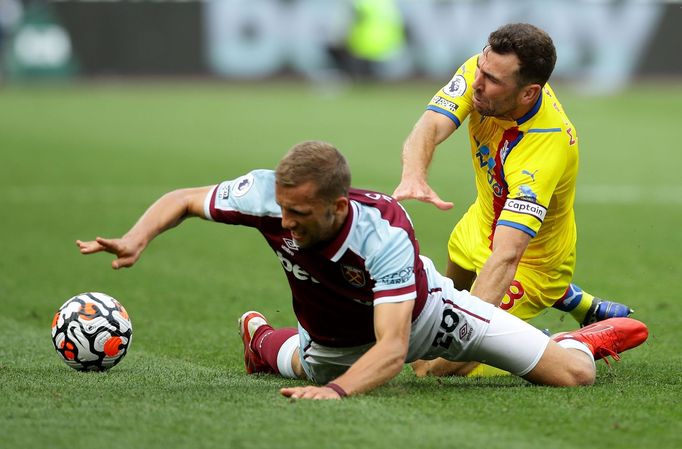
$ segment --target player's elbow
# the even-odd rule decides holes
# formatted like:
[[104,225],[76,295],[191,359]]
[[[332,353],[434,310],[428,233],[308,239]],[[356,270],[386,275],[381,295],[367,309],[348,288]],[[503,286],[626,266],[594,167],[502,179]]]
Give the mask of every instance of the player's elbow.
[[405,364],[407,356],[408,349],[407,345],[399,345],[386,357],[385,361],[387,372],[390,372],[394,376],[401,372]]
[[176,210],[180,221],[185,218],[203,214],[203,201],[206,195],[198,188],[182,188],[167,193],[162,197],[160,201],[165,201],[169,209]]

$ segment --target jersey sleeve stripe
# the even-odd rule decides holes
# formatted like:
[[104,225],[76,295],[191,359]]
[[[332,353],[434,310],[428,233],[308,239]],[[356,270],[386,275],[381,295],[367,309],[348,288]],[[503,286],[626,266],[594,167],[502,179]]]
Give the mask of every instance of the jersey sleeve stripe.
[[460,120],[453,114],[451,112],[438,107],[436,106],[430,105],[425,109],[429,110],[442,114],[446,116],[452,120],[457,126],[458,128],[462,125],[461,124]]
[[214,221],[214,219],[211,213],[212,206],[214,203],[215,196],[218,188],[217,184],[206,196],[204,202],[204,212],[205,218],[209,220]]
[[396,296],[382,298],[374,300],[373,304],[375,305],[387,303],[396,303],[408,301],[416,299],[416,293],[408,294]]
[[389,297],[398,297],[404,295],[416,295],[416,288],[415,284],[410,284],[403,287],[398,288],[394,288],[382,290],[375,290],[374,295],[375,300],[382,298]]
[[531,133],[548,133],[561,132],[561,128],[533,128],[535,129],[530,129],[526,132]]
[[520,230],[524,232],[532,237],[536,237],[536,232],[530,228],[524,225],[517,223],[505,220],[501,220],[497,222],[498,226],[502,225],[514,228]]

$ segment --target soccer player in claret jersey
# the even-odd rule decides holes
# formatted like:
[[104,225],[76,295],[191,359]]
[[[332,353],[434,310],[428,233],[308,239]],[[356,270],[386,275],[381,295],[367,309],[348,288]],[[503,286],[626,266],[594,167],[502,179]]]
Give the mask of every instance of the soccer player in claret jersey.
[[450,360],[482,360],[538,384],[564,386],[593,384],[596,374],[594,359],[622,352],[645,342],[648,334],[645,324],[629,318],[613,319],[564,335],[555,342],[534,327],[465,291],[454,290],[452,281],[438,273],[429,259],[421,255],[410,219],[398,202],[385,194],[350,188],[350,169],[342,154],[328,143],[313,141],[295,145],[273,170],[255,170],[243,176],[211,186],[173,191],[156,201],[122,238],[76,241],[83,255],[106,251],[116,255],[113,268],[132,267],[152,238],[188,217],[197,216],[220,223],[249,226],[258,229],[281,262],[289,282],[298,328],[273,329],[260,312],[246,312],[239,320],[247,373],[269,372],[292,378],[307,378],[316,385],[281,389],[283,396],[310,399],[334,399],[369,391],[393,379],[408,361],[441,357]]
[[[477,198],[452,231],[448,244],[449,261],[446,274],[454,281],[456,289],[464,289],[524,320],[530,320],[549,307],[568,312],[582,325],[614,317],[628,317],[632,311],[625,305],[593,297],[572,282],[576,259],[576,226],[573,209],[578,165],[578,134],[548,82],[556,61],[556,53],[551,37],[533,25],[520,23],[506,25],[491,33],[485,48],[462,64],[448,83],[435,94],[403,145],[403,176],[393,195],[397,200],[414,199],[432,203],[442,210],[452,208],[452,203],[443,201],[427,183],[426,174],[436,148],[467,120]],[[417,374],[455,374],[482,373],[480,367],[435,361],[413,365]]]

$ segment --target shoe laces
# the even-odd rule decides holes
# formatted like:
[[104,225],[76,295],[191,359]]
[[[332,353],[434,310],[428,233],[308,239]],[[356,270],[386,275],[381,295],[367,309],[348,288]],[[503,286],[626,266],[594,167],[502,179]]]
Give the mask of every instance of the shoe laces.
[[607,357],[608,356],[609,356],[616,362],[620,362],[621,358],[618,353],[610,349],[606,348],[601,348],[595,354],[595,358],[602,358],[606,364],[610,369],[611,365]]

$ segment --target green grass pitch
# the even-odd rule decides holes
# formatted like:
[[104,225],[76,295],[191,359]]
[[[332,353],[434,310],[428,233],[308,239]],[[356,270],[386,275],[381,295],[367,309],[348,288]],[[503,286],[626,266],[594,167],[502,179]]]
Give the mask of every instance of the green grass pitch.
[[[396,380],[369,394],[338,402],[296,402],[279,397],[278,388],[302,382],[245,374],[235,320],[246,310],[259,309],[277,326],[295,325],[288,288],[277,259],[254,230],[191,220],[154,241],[134,269],[112,271],[110,255],[80,256],[74,240],[121,236],[154,199],[174,188],[213,184],[257,168],[272,168],[287,149],[300,140],[321,139],[335,143],[347,156],[354,171],[354,185],[391,193],[399,179],[401,144],[439,83],[359,86],[344,90],[298,84],[221,84],[149,83],[3,87],[0,91],[0,296],[0,448],[454,448],[682,448],[680,291],[682,234],[682,155],[680,143],[682,84],[635,86],[615,96],[588,97],[565,86],[554,86],[581,135],[581,167],[576,207],[579,230],[577,282],[589,292],[628,303],[650,328],[650,340],[610,369],[600,361],[596,386],[570,389],[534,387],[517,378],[457,379],[416,379],[407,367]],[[106,374],[75,372],[58,359],[50,340],[51,316],[67,298],[84,291],[102,291],[120,299],[131,315],[135,334],[128,356]],[[474,196],[466,133],[460,132],[438,150],[429,178],[442,197],[456,202],[455,209],[444,213],[430,206],[407,202],[424,253],[444,267],[446,236]],[[549,310],[535,324],[557,331],[575,327],[571,319]]]

